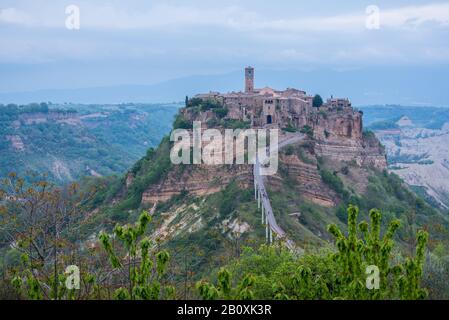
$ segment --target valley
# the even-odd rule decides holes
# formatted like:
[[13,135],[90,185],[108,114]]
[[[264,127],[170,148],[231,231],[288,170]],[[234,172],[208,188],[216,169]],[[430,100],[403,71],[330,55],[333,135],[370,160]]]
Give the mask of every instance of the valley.
[[[449,127],[444,117],[444,109],[436,109],[440,123],[435,123],[436,116],[413,118],[420,110],[411,111],[402,107],[353,108],[349,99],[330,98],[325,101],[298,89],[276,90],[269,88],[255,89],[252,77],[254,70],[247,67],[245,92],[199,94],[186,100],[185,104],[151,105],[132,104],[114,105],[66,105],[40,104],[3,106],[0,129],[4,138],[1,147],[3,177],[14,168],[18,175],[9,175],[0,189],[10,211],[31,195],[32,208],[40,206],[39,188],[47,185],[40,175],[48,173],[48,181],[61,185],[69,194],[75,180],[82,191],[71,196],[82,213],[72,221],[81,257],[98,261],[87,270],[102,270],[98,239],[116,233],[121,223],[127,231],[133,222],[147,215],[152,222],[145,235],[157,248],[173,253],[170,269],[174,286],[189,298],[197,297],[193,290],[194,283],[217,272],[224,264],[231,268],[247,250],[263,250],[264,246],[286,250],[296,257],[305,257],[334,248],[330,225],[347,232],[350,223],[348,214],[356,207],[360,219],[372,220],[373,208],[380,210],[383,220],[376,222],[383,228],[396,224],[404,226],[397,230],[395,253],[402,259],[415,249],[415,230],[424,229],[430,234],[429,250],[436,252],[449,244],[449,218],[447,214],[447,139]],[[266,176],[261,174],[272,162],[257,163],[191,162],[192,154],[213,150],[213,157],[223,157],[227,150],[234,150],[234,139],[222,139],[229,128],[234,135],[242,129],[277,131],[276,147],[263,147],[276,157],[276,170]],[[0,252],[5,258],[2,263],[7,268],[18,265],[16,244],[8,237],[14,226],[7,223]],[[177,140],[172,135],[174,128],[189,138],[180,144],[188,156],[184,161],[174,163],[171,154]],[[32,193],[17,187],[23,175]],[[238,150],[236,137],[236,150],[230,159],[247,154],[247,150]],[[441,271],[432,270],[424,280],[432,283],[430,276]],[[201,149],[196,148],[195,135],[202,140]],[[190,281],[183,278],[183,272],[191,272]],[[62,196],[55,188],[56,198]],[[318,260],[326,256],[318,254]]]
[[97,177],[117,174],[121,174],[146,152],[148,148],[156,146],[165,134],[169,133],[173,119],[179,104],[154,104],[90,105],[40,103],[21,106],[15,105],[0,105],[0,176],[5,177],[12,171],[21,175],[26,173],[47,174],[50,180],[59,184],[77,180],[85,176]]

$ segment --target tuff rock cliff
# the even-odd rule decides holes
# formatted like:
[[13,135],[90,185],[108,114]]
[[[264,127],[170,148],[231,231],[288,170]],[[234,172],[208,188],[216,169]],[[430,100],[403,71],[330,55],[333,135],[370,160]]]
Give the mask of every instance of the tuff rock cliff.
[[[335,206],[338,202],[331,190],[324,185],[321,179],[317,164],[319,158],[327,158],[337,163],[350,163],[360,167],[372,167],[380,171],[386,169],[386,156],[383,148],[374,135],[363,131],[362,113],[350,107],[341,108],[329,106],[314,108],[300,115],[301,121],[292,121],[293,115],[287,111],[277,110],[275,115],[276,123],[263,126],[251,126],[251,122],[239,112],[239,108],[229,108],[219,105],[214,108],[204,110],[204,106],[200,103],[195,106],[191,106],[181,109],[177,121],[182,122],[185,128],[190,128],[193,121],[201,121],[202,129],[213,128],[223,131],[228,128],[238,128],[242,129],[255,128],[280,129],[281,139],[292,131],[301,131],[308,136],[301,144],[311,160],[305,162],[296,156],[289,156],[281,155],[280,162],[289,168],[290,175],[294,176],[304,193],[315,203],[326,206]],[[156,184],[150,186],[143,192],[142,203],[151,203],[168,200],[173,196],[185,191],[198,196],[202,196],[218,192],[228,185],[230,181],[236,179],[243,188],[252,185],[252,165],[201,165],[188,165],[174,166],[164,179]],[[279,173],[268,180],[274,183],[279,177]],[[226,116],[218,112],[219,108],[226,110]],[[131,173],[128,179],[132,179]]]

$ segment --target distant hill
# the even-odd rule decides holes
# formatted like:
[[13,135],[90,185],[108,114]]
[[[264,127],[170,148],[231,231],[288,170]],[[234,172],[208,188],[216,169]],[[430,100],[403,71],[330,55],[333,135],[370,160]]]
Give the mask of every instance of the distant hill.
[[379,124],[385,126],[385,122],[389,122],[392,127],[393,125],[403,117],[405,116],[410,119],[415,126],[430,129],[441,129],[446,122],[449,122],[449,108],[429,106],[421,107],[406,105],[391,104],[389,105],[372,105],[359,107],[364,113],[364,122],[365,126],[371,129],[378,129]]
[[22,106],[12,105],[5,106],[0,105],[0,177],[4,177],[10,172],[24,174],[26,170],[41,173],[48,173],[50,180],[59,183],[76,180],[83,176],[102,176],[122,173],[132,164],[146,153],[147,149],[157,145],[165,134],[170,131],[174,115],[180,106],[176,104],[163,104],[93,105],[59,105],[42,103]]
[[374,131],[382,143],[386,147],[389,170],[397,174],[430,203],[436,206],[440,206],[446,211],[449,207],[449,108],[421,107],[413,107],[389,105],[390,106],[371,106],[362,108],[366,125],[370,129]]
[[[447,68],[404,68],[398,67],[343,70],[338,71],[326,69],[305,71],[297,70],[269,70],[259,69],[256,65],[255,82],[257,87],[269,86],[274,88],[283,89],[290,87],[301,88],[312,94],[319,93],[322,97],[338,96],[351,98],[353,105],[381,104],[424,105],[447,106],[449,102],[449,93],[446,89],[446,85],[449,81],[449,73]],[[75,89],[29,91],[31,92],[0,92],[0,103],[29,103],[37,101],[51,101],[55,103],[71,102],[76,103],[124,103],[131,102],[136,103],[184,101],[186,95],[191,96],[200,92],[217,91],[237,91],[243,89],[243,80],[241,70],[229,73],[214,75],[198,75],[180,78],[149,85],[123,85],[100,87],[90,87]]]

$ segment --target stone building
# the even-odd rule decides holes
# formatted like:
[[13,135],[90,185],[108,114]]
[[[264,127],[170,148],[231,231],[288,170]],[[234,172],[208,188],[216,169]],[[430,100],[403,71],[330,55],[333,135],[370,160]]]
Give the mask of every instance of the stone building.
[[250,67],[246,67],[248,68],[245,68],[245,92],[248,93],[252,93],[254,90],[254,68]]
[[302,90],[291,88],[284,90],[278,90],[268,87],[258,89],[254,87],[254,78],[255,80],[254,68],[250,67],[245,67],[245,91],[224,93],[214,92],[196,95],[195,98],[199,98],[205,100],[213,100],[220,103],[229,110],[228,114],[228,118],[245,121],[251,121],[252,127],[295,127],[300,128],[306,125],[310,125],[309,121],[311,115],[322,110],[327,110],[335,108],[351,108],[351,102],[347,99],[329,99],[319,108],[313,108],[312,103],[313,97]]

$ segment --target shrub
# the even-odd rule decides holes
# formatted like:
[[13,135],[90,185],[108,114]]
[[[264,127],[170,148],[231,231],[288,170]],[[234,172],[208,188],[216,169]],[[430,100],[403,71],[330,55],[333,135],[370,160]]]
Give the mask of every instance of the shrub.
[[[240,258],[219,271],[216,285],[204,280],[197,284],[199,295],[204,299],[351,299],[365,300],[384,299],[424,299],[428,293],[420,285],[424,260],[424,252],[429,235],[423,231],[418,231],[415,257],[409,257],[398,263],[393,263],[394,236],[400,225],[398,220],[392,220],[381,238],[381,212],[375,209],[369,212],[370,223],[364,221],[357,225],[358,207],[349,206],[347,214],[348,232],[347,236],[335,225],[329,225],[328,230],[334,238],[335,244],[334,249],[326,248],[316,252],[306,253],[298,257],[281,245],[275,246],[262,245],[258,250],[246,248]],[[379,272],[378,289],[369,289],[369,284],[373,284],[368,268],[376,267]]]
[[300,132],[306,134],[310,137],[313,137],[313,133],[314,134],[313,130],[310,126],[306,125],[304,126],[302,127],[304,128],[301,128]]
[[220,108],[222,107],[214,109],[213,109],[215,114],[220,118],[224,118],[228,113],[229,110],[226,108]]
[[173,129],[192,129],[193,125],[192,122],[188,121],[180,114],[178,114],[173,124]]
[[110,262],[113,269],[120,271],[127,276],[124,280],[128,282],[126,286],[122,286],[115,290],[114,297],[119,300],[152,300],[159,299],[163,297],[172,297],[174,293],[174,288],[162,285],[161,280],[166,271],[168,262],[170,257],[168,251],[151,252],[154,244],[150,239],[143,236],[147,227],[151,220],[151,216],[145,210],[139,217],[137,222],[133,225],[117,225],[114,230],[115,237],[121,242],[122,246],[125,250],[123,257],[119,257],[119,251],[114,250],[113,243],[110,236],[103,231],[99,236],[100,243],[107,254]]
[[346,190],[342,181],[338,176],[336,173],[332,173],[329,171],[324,169],[320,169],[320,174],[323,181],[325,183],[329,186],[338,194],[342,196],[346,197],[348,194],[347,190]]
[[313,99],[313,103],[312,101],[313,107],[317,108],[322,106],[323,104],[323,100],[320,95],[316,94]]

